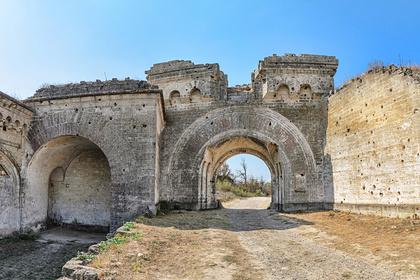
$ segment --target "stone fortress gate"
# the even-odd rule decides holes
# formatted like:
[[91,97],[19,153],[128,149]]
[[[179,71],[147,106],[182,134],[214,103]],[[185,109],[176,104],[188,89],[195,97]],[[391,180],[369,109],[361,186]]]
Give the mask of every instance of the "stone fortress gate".
[[[418,214],[420,201],[419,142],[419,79],[415,72],[400,68],[377,69],[349,82],[335,95],[333,78],[339,63],[334,56],[289,55],[265,57],[252,74],[250,84],[228,88],[227,77],[216,64],[195,64],[190,61],[178,60],[155,64],[147,72],[147,82],[128,79],[90,82],[43,87],[27,100],[19,101],[5,94],[0,94],[0,236],[44,228],[48,224],[68,225],[99,230],[113,230],[125,221],[145,212],[155,212],[157,208],[198,210],[216,208],[215,185],[217,168],[228,158],[238,153],[249,153],[262,159],[271,171],[272,189],[271,208],[279,211],[316,210],[336,208],[380,215],[411,216]],[[356,112],[369,110],[367,118],[374,113],[371,105],[379,99],[384,107],[397,97],[402,106],[409,106],[411,111],[397,115],[398,108],[394,108],[393,124],[407,123],[403,136],[411,141],[404,144],[405,163],[398,162],[398,168],[404,175],[396,175],[387,184],[387,175],[380,172],[370,153],[374,151],[388,172],[393,173],[392,156],[384,156],[390,151],[386,141],[377,140],[378,145],[365,147],[364,143],[372,134],[357,136],[357,130],[370,131],[375,124],[366,124]],[[378,137],[382,139],[397,128],[383,125]],[[389,87],[393,87],[396,96],[390,98]],[[394,143],[390,145],[400,145],[396,131]],[[367,160],[360,167],[360,158]],[[394,152],[402,157],[400,150]]]

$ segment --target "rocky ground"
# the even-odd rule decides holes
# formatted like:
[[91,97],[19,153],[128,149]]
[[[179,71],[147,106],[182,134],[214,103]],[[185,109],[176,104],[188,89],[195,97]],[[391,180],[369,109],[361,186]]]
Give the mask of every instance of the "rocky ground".
[[142,233],[141,238],[123,244],[112,246],[105,252],[101,253],[90,265],[104,271],[104,279],[305,279],[420,279],[420,226],[416,221],[381,218],[334,212],[308,213],[286,215],[268,211],[269,198],[260,197],[232,201],[225,204],[225,209],[196,212],[176,212],[150,219],[140,219],[132,230]]
[[103,234],[84,233],[56,228],[46,231],[36,238],[24,240],[20,239],[8,239],[0,240],[0,279],[9,280],[43,280],[56,279],[61,276],[61,269],[65,262],[76,255],[78,251],[86,250],[89,244],[96,243],[105,238]]

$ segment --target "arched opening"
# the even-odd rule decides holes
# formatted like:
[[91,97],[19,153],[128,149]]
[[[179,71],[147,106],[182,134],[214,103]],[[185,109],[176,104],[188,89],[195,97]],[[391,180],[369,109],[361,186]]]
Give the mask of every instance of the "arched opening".
[[288,85],[284,84],[280,84],[275,90],[267,93],[264,97],[265,100],[278,100],[285,101],[290,99],[290,90]]
[[276,92],[277,98],[285,100],[283,99],[285,99],[289,98],[290,92],[290,91],[289,87],[285,84],[281,84],[278,88]]
[[307,100],[312,99],[312,93],[310,85],[306,84],[304,84],[300,86],[299,96],[301,100]]
[[37,150],[28,167],[28,197],[25,209],[27,219],[31,219],[49,224],[66,226],[77,228],[106,231],[109,229],[110,221],[111,191],[111,175],[108,160],[100,148],[88,139],[77,136],[62,136],[51,140]]
[[[267,200],[269,206],[279,208],[282,200],[283,175],[281,172],[279,151],[277,145],[273,143],[262,141],[256,138],[240,136],[224,139],[213,145],[206,148],[200,170],[199,195],[200,209],[208,209],[218,207],[220,202],[223,202],[221,198],[222,193],[217,191],[224,186],[218,187],[221,182],[219,177],[224,176],[220,170],[227,167],[223,166],[230,159],[234,159],[236,156],[245,154],[252,157],[267,168],[266,176],[262,183],[260,178],[255,178],[251,173],[258,174],[249,170],[245,171],[243,166],[237,168],[242,168],[241,173],[250,172],[246,174],[239,175],[243,178],[224,178],[225,188],[230,188],[238,197],[243,196],[261,196],[268,195],[272,198]],[[266,190],[266,186],[270,186],[270,190]]]
[[190,95],[190,99],[192,103],[200,102],[201,100],[202,95],[200,90],[197,88],[195,87],[191,90]]
[[216,190],[216,200],[223,205],[233,200],[238,199],[250,198],[255,197],[256,204],[251,204],[253,208],[263,208],[267,209],[271,203],[271,195],[272,189],[271,182],[273,175],[264,161],[258,157],[251,154],[241,153],[240,154],[234,155],[225,160],[219,167],[216,172],[215,182]]
[[171,106],[172,105],[174,105],[180,102],[180,92],[176,90],[175,90],[171,92],[169,96]]
[[[242,153],[259,154],[275,176],[272,180],[273,188],[271,209],[288,212],[289,211],[323,209],[322,198],[324,190],[320,177],[317,173],[315,158],[311,148],[302,132],[288,119],[278,113],[266,108],[258,107],[233,106],[228,108],[213,110],[197,120],[188,127],[177,141],[170,156],[169,163],[162,174],[162,184],[167,184],[170,191],[166,194],[168,198],[164,202],[168,208],[177,209],[209,209],[217,204],[211,193],[215,162],[223,162],[220,156],[214,156],[215,151],[225,151],[224,155],[230,152]],[[240,141],[245,140],[229,146],[228,143],[234,140]],[[222,145],[227,149],[219,149]]]

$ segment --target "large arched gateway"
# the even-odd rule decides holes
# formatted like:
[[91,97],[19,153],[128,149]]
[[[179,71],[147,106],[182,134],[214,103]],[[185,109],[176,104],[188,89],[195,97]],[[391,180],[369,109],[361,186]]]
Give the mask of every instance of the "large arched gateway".
[[235,153],[246,152],[257,155],[267,163],[273,175],[272,208],[282,210],[306,209],[319,208],[323,201],[318,199],[323,195],[324,190],[318,176],[313,154],[308,143],[303,135],[296,126],[283,116],[269,109],[261,107],[250,108],[246,106],[236,106],[212,111],[197,120],[187,128],[177,142],[169,163],[169,183],[176,192],[174,195],[184,196],[188,199],[184,202],[189,204],[191,208],[200,209],[214,208],[217,204],[212,194],[215,172],[219,166],[226,158]]
[[146,212],[155,213],[157,208],[181,209],[210,209],[218,206],[213,190],[217,168],[228,158],[239,153],[248,153],[259,157],[265,162],[272,174],[272,208],[281,211],[320,209],[331,206],[333,196],[330,175],[330,161],[324,154],[327,123],[327,97],[333,89],[333,77],[338,63],[334,57],[307,55],[288,55],[280,57],[274,55],[260,61],[258,67],[252,74],[250,84],[228,88],[227,77],[220,69],[218,64],[194,64],[190,61],[172,61],[153,65],[147,73],[147,82],[128,79],[90,82],[42,87],[32,97],[22,102],[0,93],[0,152],[0,218],[2,235],[17,231],[38,230],[50,224],[113,230],[124,222]]

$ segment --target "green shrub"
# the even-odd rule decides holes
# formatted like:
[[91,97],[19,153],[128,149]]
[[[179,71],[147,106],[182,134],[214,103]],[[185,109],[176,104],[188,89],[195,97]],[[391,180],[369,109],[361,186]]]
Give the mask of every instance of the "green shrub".
[[135,227],[135,223],[133,222],[126,222],[123,226],[123,230],[125,231],[129,231],[133,228]]
[[[216,188],[217,190],[226,192],[230,192],[240,197],[249,197],[262,196],[266,196],[267,194],[261,189],[260,189],[253,185],[250,188],[250,185],[240,184],[234,184],[228,181],[222,181],[218,180],[216,184]],[[250,190],[252,187],[253,191]]]
[[117,234],[113,237],[104,241],[101,241],[98,245],[99,251],[102,252],[103,252],[109,249],[111,246],[116,245],[124,244],[124,243],[129,241],[132,240],[138,240],[142,235],[142,233],[140,232],[136,232],[128,235],[123,235]]
[[96,256],[93,254],[91,254],[83,252],[78,252],[77,255],[76,259],[79,260],[86,262],[88,262],[88,263],[92,261],[93,261]]

